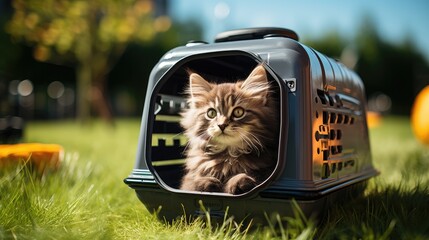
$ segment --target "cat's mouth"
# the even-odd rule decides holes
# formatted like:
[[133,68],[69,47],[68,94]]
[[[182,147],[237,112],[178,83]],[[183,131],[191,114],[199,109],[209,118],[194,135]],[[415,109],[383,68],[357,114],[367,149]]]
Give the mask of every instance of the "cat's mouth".
[[213,140],[217,141],[218,142],[222,140],[228,139],[232,137],[232,136],[226,133],[222,132],[223,133],[215,134],[217,135],[213,136]]
[[229,138],[234,137],[234,135],[228,131],[224,130],[225,131],[217,131],[213,133],[212,134],[213,138]]
[[242,140],[237,133],[238,132],[232,131],[233,130],[227,128],[222,131],[219,129],[215,129],[215,131],[208,131],[209,136],[211,136],[211,140],[209,140],[217,145],[227,147],[233,146],[242,145]]
[[232,134],[223,132],[212,138],[216,143],[226,145],[233,145],[237,144],[241,142],[240,138]]

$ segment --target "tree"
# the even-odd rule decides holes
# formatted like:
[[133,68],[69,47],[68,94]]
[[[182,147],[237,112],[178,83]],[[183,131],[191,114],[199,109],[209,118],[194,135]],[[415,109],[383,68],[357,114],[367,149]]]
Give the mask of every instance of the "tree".
[[368,96],[382,92],[390,97],[392,101],[392,113],[397,114],[409,114],[412,103],[418,92],[422,88],[427,84],[426,76],[429,70],[429,66],[412,40],[412,36],[405,33],[401,40],[403,42],[395,43],[391,43],[383,39],[376,27],[374,20],[370,16],[366,16],[362,22],[355,40],[359,53],[359,59],[356,70],[362,78],[366,86]]
[[347,41],[340,35],[340,33],[334,30],[329,30],[331,31],[328,31],[322,36],[318,39],[307,39],[304,43],[309,46],[319,51],[320,51],[324,52],[322,53],[333,58],[338,58],[340,57],[343,50],[346,46],[347,45]]
[[112,115],[106,95],[106,75],[130,42],[147,42],[153,39],[157,33],[169,30],[171,23],[167,16],[153,17],[153,0],[93,0],[89,1],[69,0],[15,0],[11,3],[15,11],[6,28],[7,32],[17,41],[23,41],[34,47],[34,58],[40,61],[47,61],[59,64],[70,64],[74,66],[76,71],[78,100],[77,105],[77,114],[81,121],[86,121],[90,118],[91,104],[104,120],[112,121]]

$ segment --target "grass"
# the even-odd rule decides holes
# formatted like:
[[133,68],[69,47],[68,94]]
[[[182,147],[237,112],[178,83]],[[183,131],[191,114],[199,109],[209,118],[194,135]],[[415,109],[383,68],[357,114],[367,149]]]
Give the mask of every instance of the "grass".
[[253,230],[241,227],[231,219],[227,219],[223,225],[216,227],[200,219],[189,222],[182,218],[171,224],[164,223],[147,211],[134,194],[122,181],[133,169],[139,131],[139,120],[119,120],[115,129],[111,129],[99,122],[83,127],[73,122],[29,122],[25,140],[29,142],[54,143],[61,144],[66,149],[65,159],[60,170],[40,176],[23,166],[0,171],[0,239],[272,239],[308,239],[312,238],[329,239],[429,239],[429,159],[429,149],[418,143],[413,137],[407,118],[391,117],[384,120],[381,126],[371,130],[370,134],[374,165],[381,171],[381,175],[371,181],[364,196],[347,203],[335,204],[318,223],[303,216],[298,207],[292,217],[278,216],[278,220],[287,221],[287,227],[274,227],[275,223],[266,227]]

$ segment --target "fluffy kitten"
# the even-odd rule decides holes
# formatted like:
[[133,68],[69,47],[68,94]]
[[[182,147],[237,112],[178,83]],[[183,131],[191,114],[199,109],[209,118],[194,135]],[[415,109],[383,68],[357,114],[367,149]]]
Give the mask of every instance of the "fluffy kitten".
[[246,192],[262,182],[272,173],[275,166],[278,140],[278,110],[277,105],[270,93],[270,88],[265,69],[259,64],[245,80],[234,83],[224,83],[218,84],[210,83],[196,73],[191,73],[189,77],[188,97],[189,109],[182,113],[181,125],[185,130],[185,134],[189,140],[186,155],[186,173],[182,180],[180,189],[184,190],[238,194]]

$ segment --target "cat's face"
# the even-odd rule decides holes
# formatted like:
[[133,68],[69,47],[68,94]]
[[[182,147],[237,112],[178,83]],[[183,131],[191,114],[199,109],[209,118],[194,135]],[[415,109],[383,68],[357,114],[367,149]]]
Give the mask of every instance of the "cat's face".
[[190,107],[193,114],[189,114],[185,117],[194,119],[187,119],[189,130],[193,130],[193,134],[207,140],[209,144],[219,150],[223,150],[229,147],[239,148],[246,152],[262,148],[261,138],[264,133],[265,129],[262,122],[262,118],[267,117],[264,113],[266,105],[269,88],[267,77],[265,70],[262,66],[257,66],[250,74],[246,80],[233,83],[212,84],[208,82],[198,74],[192,73],[189,78],[190,82],[189,90],[190,94]]

